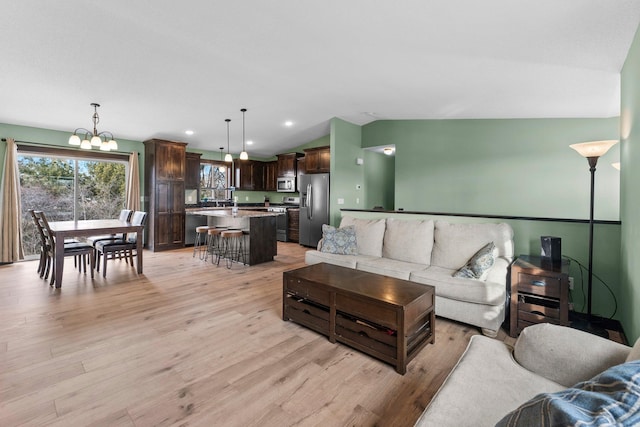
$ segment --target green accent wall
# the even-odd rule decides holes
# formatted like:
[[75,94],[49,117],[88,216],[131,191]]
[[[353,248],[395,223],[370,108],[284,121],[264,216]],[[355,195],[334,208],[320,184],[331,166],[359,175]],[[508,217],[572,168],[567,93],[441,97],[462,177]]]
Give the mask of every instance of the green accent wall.
[[640,269],[640,200],[637,187],[640,180],[640,116],[640,82],[638,78],[640,74],[640,33],[637,32],[629,52],[621,74],[621,171],[621,206],[620,213],[622,222],[621,241],[622,250],[621,263],[621,270],[622,282],[620,300],[621,319],[628,338],[632,342],[640,337]]
[[364,150],[364,181],[363,190],[365,195],[364,202],[364,207],[370,209],[377,207],[383,207],[384,210],[394,210],[395,186],[395,157],[368,150]]
[[[619,118],[603,119],[514,119],[492,120],[417,120],[379,121],[363,126],[363,148],[395,143],[395,207],[415,211],[589,219],[590,178],[587,161],[569,148],[569,144],[600,139],[617,139],[619,134]],[[619,145],[615,145],[599,162],[596,177],[595,218],[602,220],[619,220],[619,172],[610,165],[619,160]]]
[[[331,154],[330,179],[330,224],[335,226],[339,225],[341,216],[340,208],[357,209],[366,209],[365,203],[365,194],[362,188],[364,181],[364,167],[356,163],[356,158],[363,158],[364,151],[361,146],[362,127],[337,118],[333,118],[331,122],[330,145]],[[356,189],[356,185],[361,185],[360,189]]]

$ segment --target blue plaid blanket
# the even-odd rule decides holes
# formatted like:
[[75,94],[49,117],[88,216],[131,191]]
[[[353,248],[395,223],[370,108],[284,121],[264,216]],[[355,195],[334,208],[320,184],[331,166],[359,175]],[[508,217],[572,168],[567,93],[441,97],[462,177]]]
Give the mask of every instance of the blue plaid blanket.
[[495,427],[534,427],[576,426],[582,427],[601,426],[640,426],[640,359],[612,367],[588,381],[581,382],[571,388],[555,393],[544,393],[538,395],[507,415],[498,423]]

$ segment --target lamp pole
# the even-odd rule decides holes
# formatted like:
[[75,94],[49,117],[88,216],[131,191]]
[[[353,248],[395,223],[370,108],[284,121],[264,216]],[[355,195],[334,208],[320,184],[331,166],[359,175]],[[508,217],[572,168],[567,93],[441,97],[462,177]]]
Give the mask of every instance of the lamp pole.
[[590,192],[590,206],[589,229],[589,246],[588,269],[588,298],[587,305],[588,323],[592,324],[592,297],[593,275],[592,273],[593,269],[593,245],[594,223],[594,202],[595,174],[598,157],[589,157],[587,158],[590,168],[591,181]]
[[587,159],[590,169],[591,180],[590,187],[589,237],[588,280],[587,311],[587,317],[586,321],[575,320],[571,323],[572,327],[597,335],[608,337],[608,333],[605,329],[594,324],[593,320],[592,307],[593,273],[593,256],[594,212],[595,186],[595,175],[597,160],[603,155],[614,145],[619,141],[615,140],[604,140],[597,141],[578,143],[569,146]]

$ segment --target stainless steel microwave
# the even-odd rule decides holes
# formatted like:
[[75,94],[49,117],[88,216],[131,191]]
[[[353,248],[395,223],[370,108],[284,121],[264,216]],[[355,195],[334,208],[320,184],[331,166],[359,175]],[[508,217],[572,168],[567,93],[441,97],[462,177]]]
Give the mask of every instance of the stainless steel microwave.
[[280,192],[294,192],[296,191],[295,178],[291,177],[278,177],[277,180],[277,191]]

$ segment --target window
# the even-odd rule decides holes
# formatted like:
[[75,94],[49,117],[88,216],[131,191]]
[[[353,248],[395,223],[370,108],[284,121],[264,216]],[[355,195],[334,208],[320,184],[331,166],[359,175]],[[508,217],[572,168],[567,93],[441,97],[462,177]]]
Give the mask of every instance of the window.
[[40,240],[28,210],[31,209],[44,211],[50,221],[117,218],[121,209],[125,208],[126,198],[126,174],[128,167],[128,160],[112,158],[91,158],[69,155],[69,150],[46,150],[36,153],[32,146],[26,151],[19,148],[18,158],[22,204],[22,222],[23,244],[26,256],[40,254]]
[[230,198],[228,181],[229,171],[228,166],[223,163],[213,161],[209,162],[201,162],[200,167],[200,194],[201,200],[205,202],[210,201],[215,201],[226,200]]

